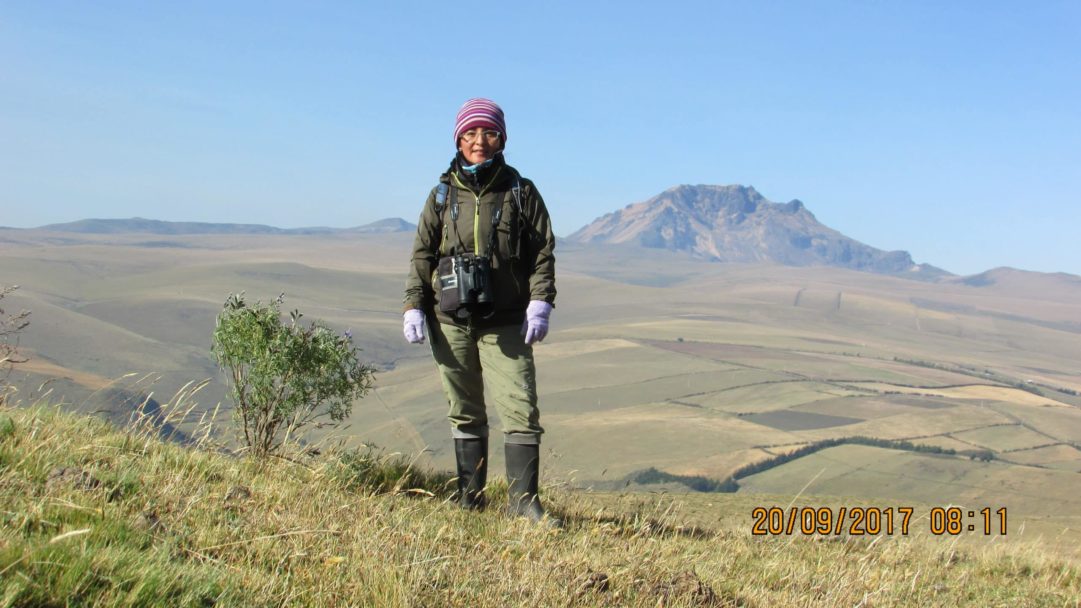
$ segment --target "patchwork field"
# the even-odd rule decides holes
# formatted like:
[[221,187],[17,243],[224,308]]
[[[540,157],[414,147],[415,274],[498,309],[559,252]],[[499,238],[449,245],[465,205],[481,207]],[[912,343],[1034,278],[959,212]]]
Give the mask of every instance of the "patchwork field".
[[[1001,506],[1047,523],[1081,516],[1081,360],[1081,285],[1057,276],[1001,270],[989,284],[969,285],[959,278],[932,284],[836,269],[708,264],[660,251],[636,256],[626,250],[576,247],[559,249],[559,294],[550,337],[536,348],[547,481],[582,487],[616,483],[631,473],[652,467],[669,473],[725,479],[745,467],[820,441],[843,442],[738,480],[741,493],[812,494],[854,498]],[[230,292],[266,301],[285,293],[285,306],[352,333],[378,371],[375,391],[358,403],[345,428],[317,430],[311,441],[356,445],[366,442],[413,455],[420,465],[450,469],[453,459],[441,388],[427,347],[407,345],[400,335],[400,303],[410,234],[350,236],[199,236],[152,239],[146,235],[75,236],[0,229],[0,282],[22,286],[4,305],[34,311],[21,345],[32,359],[11,376],[27,403],[47,392],[78,410],[102,412],[118,420],[130,414],[132,398],[166,403],[186,383],[210,379],[197,395],[193,416],[223,406],[219,433],[228,439],[226,388],[208,353],[215,316]],[[957,452],[938,454],[842,443],[853,436],[901,442]],[[493,470],[502,467],[501,449],[492,452]]]

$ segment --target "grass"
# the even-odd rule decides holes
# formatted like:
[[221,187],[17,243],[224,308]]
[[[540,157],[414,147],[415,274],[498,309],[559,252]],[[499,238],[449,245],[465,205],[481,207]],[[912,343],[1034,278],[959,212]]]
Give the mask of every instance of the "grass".
[[[555,530],[504,517],[498,508],[467,514],[450,505],[448,475],[414,470],[403,458],[358,452],[298,455],[262,463],[223,454],[208,445],[186,447],[160,442],[149,427],[118,429],[96,419],[39,407],[0,409],[0,606],[798,606],[877,605],[1076,606],[1081,593],[1081,571],[1036,547],[1000,547],[990,552],[968,549],[947,538],[755,537],[749,533],[749,497],[709,497],[716,519],[688,512],[681,498],[661,495],[599,495],[546,490],[549,507],[567,520],[566,530]],[[494,505],[505,499],[501,483],[490,488]]]

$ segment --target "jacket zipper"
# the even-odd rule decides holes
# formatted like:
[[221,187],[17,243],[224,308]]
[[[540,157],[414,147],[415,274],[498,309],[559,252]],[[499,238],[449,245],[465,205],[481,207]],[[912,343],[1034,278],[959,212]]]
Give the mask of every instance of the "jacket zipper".
[[480,206],[480,195],[474,194],[475,198],[474,230],[473,237],[474,235],[474,252],[475,256],[480,257],[479,244],[479,238],[480,212],[479,214]]
[[[459,180],[457,176],[452,174],[452,176],[457,185],[471,193],[475,199],[474,228],[473,236],[474,238],[474,254],[479,257],[480,255],[479,244],[480,240],[479,236],[480,216],[480,197],[484,195],[488,187],[482,188],[479,194],[474,192]],[[489,182],[489,186],[495,183],[496,179],[504,167],[500,166]]]

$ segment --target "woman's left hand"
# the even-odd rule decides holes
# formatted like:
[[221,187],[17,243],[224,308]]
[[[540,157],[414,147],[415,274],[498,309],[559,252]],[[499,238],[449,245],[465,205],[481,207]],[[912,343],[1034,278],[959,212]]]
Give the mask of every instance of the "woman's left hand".
[[548,332],[549,319],[553,306],[547,302],[543,301],[533,300],[529,304],[526,310],[526,318],[523,324],[521,332],[525,339],[525,344],[531,344],[542,341],[546,336]]

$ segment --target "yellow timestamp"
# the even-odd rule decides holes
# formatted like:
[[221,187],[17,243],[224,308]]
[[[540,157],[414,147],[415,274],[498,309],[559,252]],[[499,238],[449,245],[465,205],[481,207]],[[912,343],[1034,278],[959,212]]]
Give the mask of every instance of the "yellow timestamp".
[[917,511],[916,507],[801,507],[757,506],[752,509],[752,534],[760,536],[771,535],[888,535],[908,535],[913,529],[914,521],[918,522],[918,529],[925,527],[930,534],[955,536],[967,533],[988,535],[1007,535],[1007,509],[987,507],[977,510],[954,506],[929,508],[925,517],[914,517]]

